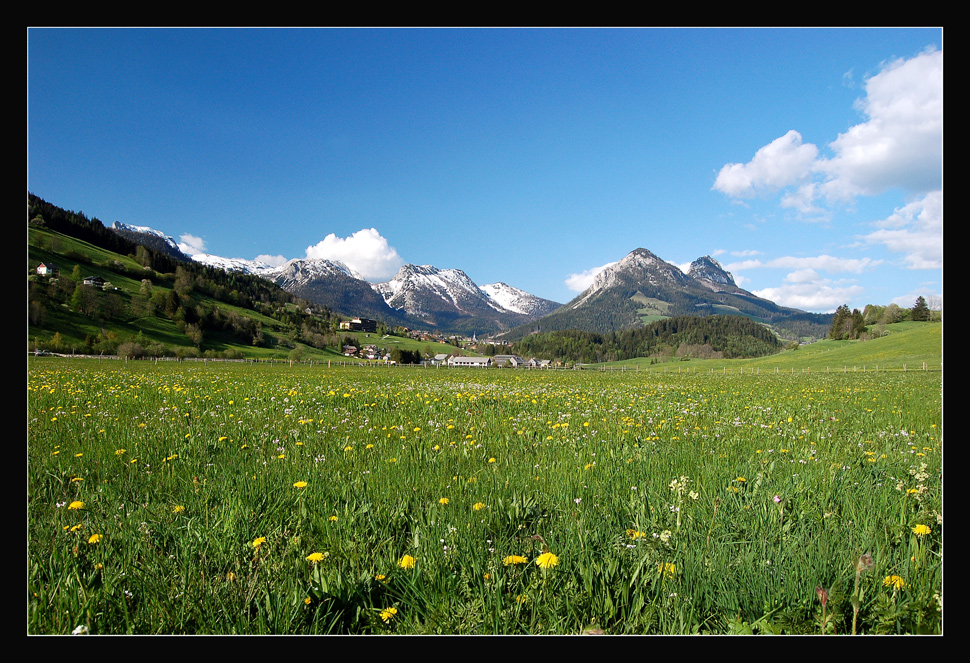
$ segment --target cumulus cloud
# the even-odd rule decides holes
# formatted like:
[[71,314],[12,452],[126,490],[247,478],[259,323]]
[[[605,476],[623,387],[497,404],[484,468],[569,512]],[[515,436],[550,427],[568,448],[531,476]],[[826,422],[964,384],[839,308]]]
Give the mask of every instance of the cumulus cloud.
[[836,280],[822,276],[821,272],[829,274],[858,274],[880,265],[883,261],[866,258],[839,258],[824,254],[809,257],[785,256],[769,260],[750,259],[728,265],[724,268],[735,274],[736,283],[742,282],[737,275],[739,271],[766,268],[790,270],[782,280],[782,285],[753,291],[755,295],[771,300],[781,305],[804,310],[826,312],[834,311],[838,306],[859,296],[864,292],[863,288],[850,279],[841,278]]
[[894,211],[890,217],[872,224],[878,229],[862,238],[866,243],[883,245],[890,251],[903,254],[906,266],[911,269],[943,269],[943,226],[942,191],[935,191]]
[[765,298],[784,306],[810,311],[831,312],[847,301],[851,301],[865,290],[857,284],[834,282],[824,279],[808,280],[802,281],[796,279],[806,277],[803,272],[797,276],[795,280],[785,282],[780,287],[768,288],[753,292],[757,296]]
[[184,234],[180,236],[180,241],[178,246],[181,251],[187,255],[194,255],[206,253],[205,242],[202,238],[188,234]]
[[723,166],[717,176],[713,188],[735,198],[749,198],[764,192],[771,192],[795,184],[809,176],[818,155],[818,149],[814,144],[802,144],[802,137],[797,131],[791,130],[784,135],[758,150],[752,160],[745,164],[731,163]]
[[348,238],[341,238],[331,233],[318,243],[307,248],[305,256],[309,259],[327,259],[340,261],[369,280],[378,280],[392,278],[404,263],[397,252],[375,228],[359,230]]
[[826,197],[845,199],[860,195],[875,195],[894,186],[921,193],[942,187],[943,79],[943,59],[941,50],[929,50],[911,59],[899,59],[885,65],[879,73],[867,79],[865,86],[866,96],[857,101],[856,106],[868,119],[843,133],[829,145],[835,156],[820,163],[821,169],[829,179],[822,187]]
[[885,64],[878,73],[866,79],[864,85],[865,96],[857,100],[855,107],[865,120],[851,127],[828,144],[832,156],[821,156],[815,144],[802,142],[802,136],[794,129],[758,150],[750,162],[725,164],[718,173],[713,188],[735,199],[742,199],[782,191],[781,206],[799,211],[804,216],[824,219],[827,215],[819,206],[822,200],[833,202],[851,201],[854,197],[876,195],[892,188],[899,188],[919,195],[942,188],[943,60],[941,51],[930,49],[910,59],[898,59]]
[[603,270],[616,264],[616,260],[598,267],[594,267],[579,273],[571,274],[565,281],[565,285],[571,290],[577,292],[583,292],[592,285],[596,275],[603,271]]

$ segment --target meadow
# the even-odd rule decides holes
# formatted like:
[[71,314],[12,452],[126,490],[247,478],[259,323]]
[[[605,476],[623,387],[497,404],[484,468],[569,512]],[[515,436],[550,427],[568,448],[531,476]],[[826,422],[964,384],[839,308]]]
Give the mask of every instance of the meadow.
[[933,634],[942,632],[942,382],[941,371],[684,373],[443,369],[129,362],[37,358],[28,360],[28,634],[318,634],[569,634],[587,631],[614,634]]

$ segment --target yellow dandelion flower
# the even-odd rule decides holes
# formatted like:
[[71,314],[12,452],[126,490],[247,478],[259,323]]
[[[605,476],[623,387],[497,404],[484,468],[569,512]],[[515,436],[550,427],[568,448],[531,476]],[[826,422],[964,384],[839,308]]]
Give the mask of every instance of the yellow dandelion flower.
[[485,504],[480,502],[476,502],[472,507],[474,511],[478,511],[483,509],[487,507],[486,506]]
[[666,577],[672,577],[676,572],[676,565],[673,563],[658,564],[658,572],[663,574]]
[[319,552],[314,552],[307,556],[306,559],[308,561],[315,564],[321,562],[326,556],[326,554]]
[[298,481],[293,484],[293,487],[298,488],[304,488],[308,485],[306,481]]
[[503,564],[506,566],[512,566],[520,564],[524,564],[528,562],[527,558],[517,555],[511,555],[503,558]]
[[80,510],[84,508],[84,503],[81,501],[73,501],[68,507],[69,510]]
[[338,517],[335,515],[331,515],[328,520],[331,522],[336,522],[338,521]]
[[636,530],[632,529],[628,529],[626,532],[627,536],[632,539],[637,539],[646,537],[646,533]]
[[449,498],[445,497],[439,499],[439,503],[443,505],[447,505],[450,501]]
[[411,556],[406,554],[398,562],[398,566],[403,569],[413,569],[416,563],[415,559]]
[[88,544],[95,544],[99,543],[102,539],[102,535],[98,534],[93,534],[88,540]]
[[536,563],[540,568],[547,569],[554,567],[560,562],[557,556],[549,552],[545,552],[536,559]]
[[912,530],[914,534],[921,537],[930,534],[931,530],[929,527],[923,524],[917,524]]
[[891,587],[897,590],[904,588],[906,584],[904,579],[897,575],[891,575],[886,577],[883,581],[883,585],[886,587]]
[[172,512],[176,514],[181,513],[185,511],[185,507],[181,505],[177,505],[172,507]]
[[496,461],[497,460],[493,457],[492,457],[488,459],[488,463],[495,463]]
[[312,603],[312,599],[308,596],[304,598],[304,603],[305,605],[309,605]]
[[258,548],[267,541],[266,537],[257,537],[257,538],[253,540],[251,544],[254,548],[258,549]]
[[380,616],[383,621],[387,624],[397,613],[397,609],[392,607],[385,609],[381,611]]

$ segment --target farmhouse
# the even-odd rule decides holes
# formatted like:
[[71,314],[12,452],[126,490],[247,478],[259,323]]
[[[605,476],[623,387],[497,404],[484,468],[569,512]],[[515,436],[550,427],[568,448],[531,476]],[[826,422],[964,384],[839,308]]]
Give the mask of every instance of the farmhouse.
[[340,330],[360,331],[364,332],[373,333],[377,332],[377,321],[369,319],[356,318],[348,321],[342,321],[340,324]]
[[488,357],[452,357],[449,361],[449,365],[455,367],[467,366],[476,367],[487,367],[492,365],[492,358]]
[[56,264],[52,263],[42,263],[36,268],[36,272],[38,275],[51,276],[57,277],[59,273],[59,269]]
[[102,287],[105,285],[105,281],[102,277],[98,276],[89,276],[83,278],[83,284],[96,287]]

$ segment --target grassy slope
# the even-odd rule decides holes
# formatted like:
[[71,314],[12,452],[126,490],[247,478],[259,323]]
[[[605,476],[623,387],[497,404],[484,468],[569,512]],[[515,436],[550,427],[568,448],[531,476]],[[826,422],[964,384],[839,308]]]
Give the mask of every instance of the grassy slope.
[[659,370],[687,370],[706,371],[720,369],[746,368],[764,370],[832,370],[893,369],[922,369],[924,362],[928,369],[942,368],[943,354],[943,324],[905,322],[887,326],[889,335],[868,341],[836,341],[826,340],[765,357],[751,359],[674,361],[661,364],[651,364],[651,359],[641,358],[605,364],[604,367],[638,367]]

